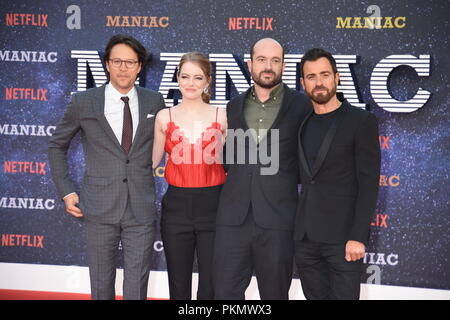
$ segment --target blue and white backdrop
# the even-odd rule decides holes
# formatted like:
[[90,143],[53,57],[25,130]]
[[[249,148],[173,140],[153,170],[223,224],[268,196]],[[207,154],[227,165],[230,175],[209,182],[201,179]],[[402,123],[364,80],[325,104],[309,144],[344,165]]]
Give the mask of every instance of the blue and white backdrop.
[[[300,90],[298,67],[303,53],[311,47],[323,47],[335,55],[341,77],[339,91],[353,104],[374,113],[379,120],[382,161],[379,197],[376,214],[371,224],[371,240],[364,261],[365,267],[362,298],[394,298],[399,287],[407,288],[401,294],[422,288],[417,297],[449,297],[450,280],[448,159],[450,143],[449,136],[449,20],[450,4],[446,1],[423,2],[419,1],[339,1],[211,1],[201,0],[133,1],[49,1],[3,0],[0,11],[0,289],[16,289],[89,293],[83,223],[67,214],[51,180],[47,156],[47,144],[56,124],[63,114],[73,93],[103,84],[106,79],[102,58],[107,40],[114,34],[127,33],[141,41],[151,53],[151,63],[137,81],[140,85],[162,93],[168,106],[176,104],[179,97],[175,75],[177,63],[183,52],[198,50],[208,55],[214,66],[213,104],[225,106],[228,100],[249,87],[251,82],[245,62],[249,57],[249,48],[254,41],[263,37],[273,37],[285,45],[286,70],[282,79],[292,88]],[[166,267],[162,243],[158,233],[155,243],[149,297],[167,298]],[[84,169],[82,148],[77,137],[69,152],[71,176],[79,185]],[[158,201],[165,192],[164,166],[155,171]],[[290,297],[303,299],[296,271]],[[247,293],[249,298],[258,298],[257,289],[255,285]]]

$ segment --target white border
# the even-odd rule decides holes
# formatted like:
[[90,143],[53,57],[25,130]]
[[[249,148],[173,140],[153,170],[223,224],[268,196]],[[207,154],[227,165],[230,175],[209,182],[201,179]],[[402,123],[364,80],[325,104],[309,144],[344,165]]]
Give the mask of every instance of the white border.
[[[90,294],[89,281],[89,272],[87,267],[71,266],[63,266],[32,264],[0,263],[0,289],[15,290],[25,290],[54,292],[73,293]],[[419,288],[365,284],[361,285],[361,300],[450,300],[450,290],[444,290]],[[157,271],[151,271],[148,289],[148,298],[168,299],[169,295],[167,275],[167,272]],[[303,300],[305,299],[302,293],[300,281],[294,278],[289,293],[291,300]],[[249,287],[246,292],[246,299],[253,300],[259,300],[259,294],[255,277],[253,277]],[[116,295],[122,295],[121,284],[123,280],[123,269],[117,269],[116,290]],[[193,292],[192,297],[195,298],[195,293],[197,289],[197,274],[193,274]]]

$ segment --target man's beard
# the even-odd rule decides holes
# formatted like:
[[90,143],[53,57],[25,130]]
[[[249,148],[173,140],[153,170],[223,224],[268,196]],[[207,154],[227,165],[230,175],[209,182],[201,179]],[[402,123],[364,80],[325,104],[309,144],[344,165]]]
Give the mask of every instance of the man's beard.
[[[281,81],[282,74],[280,73],[277,77],[277,75],[274,71],[270,70],[271,71],[264,71],[260,72],[258,76],[256,74],[252,73],[252,77],[253,81],[261,87],[266,89],[270,89],[278,85]],[[274,75],[273,80],[269,81],[270,82],[265,82],[261,79],[263,73],[270,73]]]
[[[312,100],[318,104],[325,104],[330,101],[333,96],[335,96],[337,87],[335,85],[331,90],[331,91],[327,88],[323,86],[319,87],[315,87],[311,92],[307,92],[307,94]],[[316,89],[322,89],[327,91],[327,93],[325,94],[321,93],[316,95],[314,95],[314,90],[318,90]]]

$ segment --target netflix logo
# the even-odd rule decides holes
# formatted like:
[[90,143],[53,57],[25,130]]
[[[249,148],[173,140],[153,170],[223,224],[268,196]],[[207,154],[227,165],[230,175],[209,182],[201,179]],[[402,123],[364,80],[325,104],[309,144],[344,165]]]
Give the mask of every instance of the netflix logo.
[[27,235],[17,234],[2,234],[2,247],[25,247],[44,248],[44,236],[42,235],[31,235],[25,234]]
[[273,18],[263,17],[230,17],[228,21],[228,30],[256,30],[269,31],[273,31],[272,22],[273,24]]
[[47,163],[45,162],[39,162],[19,161],[4,161],[4,173],[27,173],[39,175],[45,175],[47,174],[46,167]]
[[5,99],[8,100],[31,100],[44,101],[48,101],[47,96],[47,89],[37,88],[38,89],[32,88],[5,88]]
[[389,150],[391,149],[390,142],[390,136],[386,136],[380,135],[379,138],[380,149],[383,150]]
[[376,214],[370,225],[370,226],[375,227],[384,228],[388,228],[388,224],[387,219],[388,221],[388,215],[386,214]]
[[48,15],[49,14],[39,14],[19,13],[7,13],[6,16],[6,26],[25,26],[23,25],[42,27],[48,27],[48,21],[47,23]]

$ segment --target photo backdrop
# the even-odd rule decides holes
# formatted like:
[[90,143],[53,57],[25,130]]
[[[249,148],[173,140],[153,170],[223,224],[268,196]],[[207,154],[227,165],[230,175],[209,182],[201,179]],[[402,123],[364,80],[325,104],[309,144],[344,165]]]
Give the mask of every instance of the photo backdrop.
[[[374,113],[379,120],[382,161],[379,196],[376,214],[371,224],[371,238],[364,261],[365,271],[361,281],[365,283],[450,290],[449,213],[448,164],[449,156],[449,89],[448,68],[450,64],[448,16],[450,5],[448,1],[377,1],[376,5],[366,1],[206,1],[202,0],[168,1],[48,1],[6,0],[0,6],[0,62],[0,262],[86,266],[85,233],[82,221],[71,217],[58,197],[51,178],[47,155],[47,144],[73,93],[104,84],[106,77],[102,59],[107,41],[113,34],[126,33],[140,40],[151,53],[151,62],[137,82],[142,86],[163,93],[168,107],[177,104],[179,97],[175,75],[177,63],[184,52],[198,50],[208,55],[213,65],[213,104],[225,107],[228,100],[249,87],[251,82],[246,65],[251,44],[260,38],[273,37],[284,45],[286,68],[283,79],[291,88],[300,90],[298,67],[302,54],[311,47],[322,47],[335,55],[341,77],[339,91],[353,104]],[[69,153],[71,177],[80,185],[84,169],[83,152],[78,136],[73,142]],[[151,270],[166,271],[166,263],[158,227]],[[158,204],[167,187],[163,166],[155,170]]]

